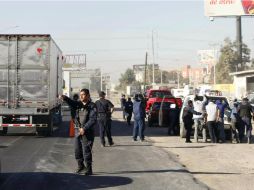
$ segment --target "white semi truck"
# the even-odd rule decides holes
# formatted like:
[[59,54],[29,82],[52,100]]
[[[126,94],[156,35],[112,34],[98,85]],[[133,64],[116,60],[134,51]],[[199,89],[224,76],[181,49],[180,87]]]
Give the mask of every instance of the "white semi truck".
[[38,135],[48,136],[52,134],[53,128],[53,121],[57,116],[61,118],[61,114],[59,114],[61,103],[58,98],[58,94],[62,94],[62,67],[63,57],[60,49],[53,40],[50,35],[32,35],[10,34],[2,35],[1,33],[0,38],[0,133],[5,134],[7,133],[9,127],[35,127]]

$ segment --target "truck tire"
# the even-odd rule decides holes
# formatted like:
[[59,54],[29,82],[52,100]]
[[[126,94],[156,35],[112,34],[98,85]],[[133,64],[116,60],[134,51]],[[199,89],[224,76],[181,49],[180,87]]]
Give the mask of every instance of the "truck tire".
[[180,123],[180,136],[181,138],[185,138],[186,136],[186,131],[184,127],[184,124],[182,123]]
[[149,119],[148,120],[148,127],[152,127],[153,125],[152,121]]
[[4,129],[0,130],[0,134],[2,135],[6,135],[8,131],[8,127],[4,127],[2,128]]
[[49,125],[46,127],[37,127],[36,130],[38,136],[43,136],[47,137],[52,135],[53,133],[53,118],[51,113],[49,116],[38,116],[38,121],[41,123]]

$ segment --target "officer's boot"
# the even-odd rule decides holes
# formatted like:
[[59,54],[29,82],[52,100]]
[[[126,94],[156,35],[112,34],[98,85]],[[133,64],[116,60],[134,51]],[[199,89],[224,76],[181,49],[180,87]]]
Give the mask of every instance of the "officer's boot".
[[90,162],[88,165],[87,163],[87,167],[86,170],[85,175],[92,175],[93,174],[92,169],[92,164]]
[[78,166],[76,170],[75,169],[75,173],[79,174],[83,172],[81,171],[84,171],[86,168],[82,160],[78,160],[77,163],[78,161]]

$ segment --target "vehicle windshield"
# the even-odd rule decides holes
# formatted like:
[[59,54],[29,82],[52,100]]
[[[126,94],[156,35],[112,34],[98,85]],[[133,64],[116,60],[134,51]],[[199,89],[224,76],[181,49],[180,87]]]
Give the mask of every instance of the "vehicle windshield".
[[162,105],[162,109],[170,109],[170,105],[173,103],[170,102],[155,102],[152,107],[153,110],[159,110]]
[[[209,100],[212,100],[215,104],[217,100],[221,100],[223,104],[224,103],[228,103],[227,99],[225,97],[213,96],[208,96],[206,101],[205,104],[206,105],[207,105]],[[184,106],[187,106],[187,102],[190,100],[195,101],[191,98],[189,97],[185,99],[184,102]],[[205,97],[201,96],[197,96],[198,98],[198,100],[203,101],[203,98]],[[253,97],[254,99],[254,96]]]
[[167,91],[153,91],[152,93],[151,91],[150,97],[153,98],[160,98],[167,97],[171,96],[171,93]]

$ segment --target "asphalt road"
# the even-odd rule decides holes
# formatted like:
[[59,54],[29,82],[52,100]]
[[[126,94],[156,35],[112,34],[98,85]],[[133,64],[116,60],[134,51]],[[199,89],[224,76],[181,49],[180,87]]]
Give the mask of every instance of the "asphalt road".
[[[114,113],[114,120],[112,128],[113,138],[115,145],[111,147],[100,147],[99,138],[96,138],[93,149],[93,154],[94,162],[93,164],[94,176],[85,176],[72,173],[76,167],[76,163],[74,157],[73,138],[68,137],[68,117],[64,117],[64,121],[60,127],[55,128],[53,137],[49,137],[45,138],[36,136],[33,129],[10,129],[8,136],[0,136],[0,156],[2,168],[2,172],[0,175],[0,189],[3,190],[52,190],[66,190],[105,189],[156,190],[173,189],[171,190],[186,189],[191,189],[195,190],[202,189],[209,189],[208,187],[194,179],[192,175],[180,164],[175,159],[174,155],[165,151],[161,148],[153,146],[153,143],[146,136],[146,142],[134,142],[131,137],[132,133],[132,128],[119,118],[120,112]],[[164,135],[167,130],[160,128],[147,128],[146,133],[149,136],[157,136]]]

